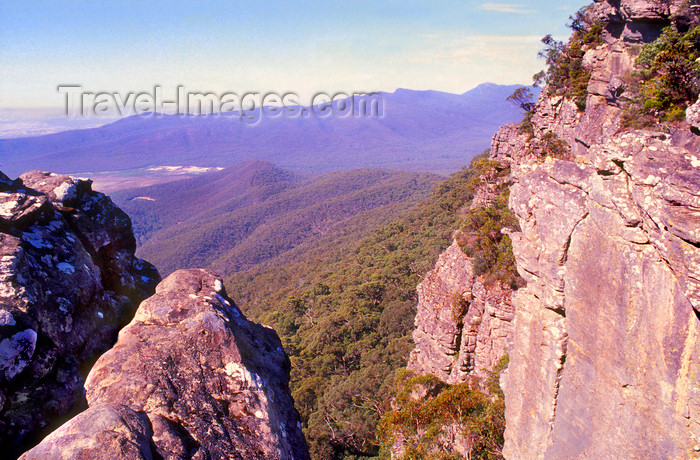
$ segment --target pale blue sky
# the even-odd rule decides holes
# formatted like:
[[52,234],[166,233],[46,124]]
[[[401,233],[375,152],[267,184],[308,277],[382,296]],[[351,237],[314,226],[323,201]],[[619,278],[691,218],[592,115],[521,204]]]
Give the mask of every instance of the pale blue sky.
[[320,91],[392,91],[397,88],[430,89],[461,93],[485,81],[505,84],[529,83],[531,75],[544,66],[536,57],[540,38],[549,32],[564,39],[569,33],[565,26],[570,15],[587,2],[573,0],[516,2],[390,0],[386,1],[231,0],[227,1],[68,1],[64,2],[0,0],[0,107],[37,107],[60,106],[65,98],[55,90],[59,84],[79,84],[89,91],[145,91],[159,83],[165,92],[181,83],[189,90],[221,92],[296,92],[305,97]]

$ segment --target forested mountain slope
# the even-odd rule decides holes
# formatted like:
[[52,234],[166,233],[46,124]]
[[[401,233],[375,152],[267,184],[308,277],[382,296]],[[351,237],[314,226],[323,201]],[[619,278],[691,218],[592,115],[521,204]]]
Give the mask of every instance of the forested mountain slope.
[[[229,277],[227,283],[229,290],[248,314],[277,330],[292,361],[292,387],[296,405],[301,413],[305,430],[314,458],[349,458],[372,456],[378,454],[379,442],[376,436],[377,423],[389,408],[389,403],[394,396],[394,374],[404,367],[412,346],[411,338],[417,298],[415,288],[427,271],[431,269],[439,253],[452,243],[452,234],[471,213],[469,206],[478,187],[483,184],[481,174],[493,165],[481,158],[468,169],[464,169],[435,186],[429,198],[416,205],[394,221],[377,229],[371,236],[318,251],[302,252],[284,264],[251,268]],[[481,257],[491,249],[484,247],[474,251]],[[489,271],[495,267],[495,261],[489,261]],[[504,280],[513,276],[503,272]]]
[[265,262],[273,264],[296,257],[297,253],[317,250],[323,252],[331,250],[343,241],[356,241],[370,234],[373,229],[398,217],[411,205],[426,197],[431,186],[440,178],[436,175],[384,170],[359,170],[331,173],[313,178],[304,178],[265,162],[246,162],[219,172],[211,173],[192,179],[117,193],[114,198],[132,217],[136,234],[141,244],[139,254],[152,260],[165,275],[180,268],[209,267],[226,276]]

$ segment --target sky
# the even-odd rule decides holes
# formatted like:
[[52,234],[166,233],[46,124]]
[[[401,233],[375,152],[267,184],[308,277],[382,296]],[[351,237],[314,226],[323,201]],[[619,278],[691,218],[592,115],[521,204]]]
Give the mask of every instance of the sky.
[[544,66],[537,58],[541,37],[549,33],[563,40],[570,34],[566,26],[569,15],[590,2],[569,0],[505,3],[464,0],[314,1],[307,0],[149,1],[32,1],[0,0],[0,109],[15,108],[62,107],[66,98],[56,90],[59,85],[80,85],[87,91],[124,93],[150,90],[160,84],[165,95],[174,94],[178,85],[184,85],[189,91],[298,93],[303,99],[317,93],[392,91],[398,88],[425,89],[462,93],[485,81],[502,84],[530,84],[532,75]]

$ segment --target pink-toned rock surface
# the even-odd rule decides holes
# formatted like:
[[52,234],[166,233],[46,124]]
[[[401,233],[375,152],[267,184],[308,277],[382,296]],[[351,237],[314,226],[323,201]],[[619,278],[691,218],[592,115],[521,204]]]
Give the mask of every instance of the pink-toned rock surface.
[[512,333],[511,321],[514,313],[510,300],[511,290],[502,288],[499,284],[487,288],[473,273],[472,262],[454,242],[450,247],[441,254],[433,270],[429,272],[417,288],[419,300],[413,336],[416,346],[409,358],[408,369],[424,374],[429,373],[448,383],[459,383],[465,381],[470,374],[484,378],[504,354]]
[[154,295],[141,304],[132,322],[120,332],[117,344],[99,359],[89,374],[86,385],[89,408],[65,424],[21,458],[26,459],[62,458],[66,459],[83,458],[98,459],[129,458],[210,459],[219,458],[242,459],[264,458],[292,460],[309,458],[299,419],[289,391],[289,361],[274,330],[249,322],[226,294],[220,278],[208,270],[178,270],[159,284]]
[[[502,161],[510,160],[513,180],[509,206],[518,218],[521,230],[511,235],[519,272],[528,284],[513,296],[515,311],[513,342],[509,348],[510,366],[500,379],[506,397],[506,426],[504,454],[508,459],[635,458],[700,458],[700,156],[700,140],[685,125],[665,126],[662,132],[621,130],[619,97],[626,93],[621,83],[633,62],[630,43],[645,43],[657,37],[682,2],[599,1],[591,12],[606,23],[603,44],[586,51],[583,63],[592,73],[585,110],[573,116],[560,99],[541,97],[533,117],[534,139],[520,140],[511,128],[500,131],[491,156]],[[571,161],[528,154],[539,139],[547,132],[556,132],[572,149]]]

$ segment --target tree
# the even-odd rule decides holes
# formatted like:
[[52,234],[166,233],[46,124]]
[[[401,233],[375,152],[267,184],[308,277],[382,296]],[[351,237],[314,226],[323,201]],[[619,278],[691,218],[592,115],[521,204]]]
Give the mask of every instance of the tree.
[[557,64],[564,50],[564,43],[553,38],[551,34],[548,34],[540,40],[545,46],[545,48],[538,52],[538,57],[545,60],[545,64],[547,65],[547,71],[541,71],[533,76],[533,82],[535,86],[543,86],[551,82],[555,76],[554,73],[557,68]]
[[534,108],[533,95],[528,87],[522,87],[515,90],[514,93],[507,97],[506,99],[515,103],[522,109],[526,112],[531,112]]
[[587,26],[587,21],[586,14],[590,6],[584,6],[576,12],[573,16],[569,16],[569,22],[566,26],[573,30],[572,31],[580,33],[585,33]]
[[538,52],[538,57],[544,59],[547,66],[552,66],[556,64],[558,60],[564,49],[564,43],[553,38],[551,34],[547,34],[540,40],[545,45],[544,49]]

